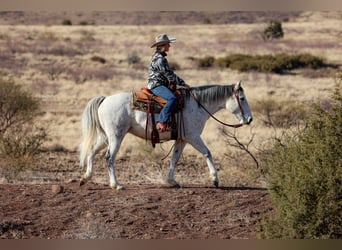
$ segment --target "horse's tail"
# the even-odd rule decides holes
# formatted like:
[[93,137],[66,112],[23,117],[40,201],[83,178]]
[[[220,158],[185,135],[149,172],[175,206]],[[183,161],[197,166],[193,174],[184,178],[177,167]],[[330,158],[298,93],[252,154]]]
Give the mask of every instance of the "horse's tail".
[[98,96],[100,97],[95,97],[89,101],[82,115],[82,142],[79,149],[80,151],[80,165],[82,168],[85,164],[86,158],[97,139],[100,134],[104,133],[99,121],[98,113],[98,109],[101,104],[105,98],[104,96]]

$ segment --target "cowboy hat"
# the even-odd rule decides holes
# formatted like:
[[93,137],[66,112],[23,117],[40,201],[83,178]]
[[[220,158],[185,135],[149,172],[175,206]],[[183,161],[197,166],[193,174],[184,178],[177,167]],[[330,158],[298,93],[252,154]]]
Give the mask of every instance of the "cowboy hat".
[[152,48],[157,46],[162,45],[169,43],[175,42],[176,40],[176,38],[170,38],[166,35],[168,34],[162,34],[158,35],[155,39],[155,43],[150,47]]

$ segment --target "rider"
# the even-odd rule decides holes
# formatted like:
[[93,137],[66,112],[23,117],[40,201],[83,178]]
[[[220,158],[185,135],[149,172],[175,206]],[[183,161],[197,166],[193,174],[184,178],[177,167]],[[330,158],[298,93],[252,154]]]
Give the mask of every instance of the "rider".
[[189,87],[181,78],[176,75],[170,67],[166,58],[167,54],[171,46],[170,43],[175,42],[176,38],[170,38],[165,34],[159,34],[156,38],[151,48],[156,47],[156,49],[152,58],[149,68],[149,74],[147,88],[151,90],[153,94],[162,98],[167,101],[164,107],[161,111],[158,117],[157,122],[157,129],[161,132],[168,131],[171,129],[167,126],[167,122],[174,108],[176,101],[176,96],[171,90],[175,90],[177,85],[189,88]]

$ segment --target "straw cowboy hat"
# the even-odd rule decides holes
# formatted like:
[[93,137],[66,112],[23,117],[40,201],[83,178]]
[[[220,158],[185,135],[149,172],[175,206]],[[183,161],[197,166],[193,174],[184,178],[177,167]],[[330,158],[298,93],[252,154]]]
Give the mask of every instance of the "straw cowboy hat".
[[162,45],[169,43],[175,42],[176,40],[176,38],[170,38],[166,35],[168,34],[162,34],[158,35],[155,39],[155,43],[150,47],[152,48],[157,46]]

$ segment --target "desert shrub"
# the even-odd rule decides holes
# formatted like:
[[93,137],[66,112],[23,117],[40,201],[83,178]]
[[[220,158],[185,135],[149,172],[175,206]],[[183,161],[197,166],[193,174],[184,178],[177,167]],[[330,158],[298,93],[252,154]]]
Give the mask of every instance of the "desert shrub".
[[62,21],[62,25],[72,25],[72,23],[70,19],[65,19]]
[[0,157],[2,160],[2,164],[0,164],[3,174],[7,180],[13,179],[22,171],[29,168],[31,164],[40,151],[42,144],[46,141],[47,135],[45,129],[37,127],[27,126],[23,126],[21,127],[15,127],[8,129],[7,133],[6,133],[0,137]]
[[213,66],[214,62],[215,62],[215,58],[212,56],[206,56],[204,57],[199,59],[198,64],[199,67],[202,68],[207,68]]
[[133,51],[129,52],[129,53],[127,57],[128,64],[131,64],[129,65],[139,63],[141,60],[136,51]]
[[342,71],[338,71],[337,73],[336,71],[335,78],[336,82],[338,83],[342,83]]
[[90,21],[83,20],[78,23],[78,24],[82,26],[93,25],[95,25],[95,21],[90,20]]
[[7,80],[0,78],[0,155],[1,161],[0,166],[4,176],[10,178],[15,176],[26,166],[27,166],[37,153],[40,147],[47,137],[46,130],[33,125],[34,119],[40,114],[38,100],[32,96],[29,92],[25,91],[11,80]]
[[7,80],[0,77],[0,136],[6,133],[7,130],[12,127],[19,127],[32,120],[36,116],[38,115],[39,109],[39,103],[37,99],[31,96],[31,94],[23,90],[21,86],[15,84],[13,80]]
[[302,65],[300,66],[304,67],[308,67],[313,69],[317,69],[325,66],[325,64],[322,58],[317,57],[307,53],[302,54],[298,55],[298,60]]
[[85,26],[90,24],[88,22],[83,20],[84,21],[80,21],[79,24],[80,25],[82,25]]
[[262,163],[263,167],[266,171],[270,193],[275,209],[275,214],[265,223],[265,237],[270,238],[342,238],[342,184],[342,165],[341,161],[342,149],[342,99],[340,87],[337,87],[333,97],[332,109],[326,110],[320,105],[315,105],[305,127],[295,134],[289,134],[281,141],[276,141],[269,151],[264,156]]
[[270,21],[267,26],[264,30],[262,34],[262,38],[265,40],[269,40],[282,38],[284,36],[284,32],[283,31],[281,22],[275,21]]
[[98,62],[104,64],[106,63],[106,59],[102,57],[96,55],[91,57],[91,61]]
[[212,22],[210,18],[209,17],[205,17],[203,20],[203,24],[212,24]]
[[216,60],[216,64],[221,67],[228,67],[234,70],[237,70],[241,72],[250,71],[255,71],[267,73],[278,73],[280,74],[290,70],[301,68],[311,68],[315,69],[326,66],[322,58],[305,53],[304,54],[290,55],[282,53],[272,55],[255,55],[255,56],[243,54],[234,54],[221,57]]

